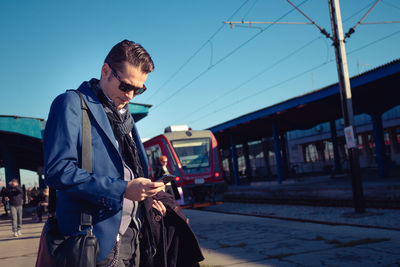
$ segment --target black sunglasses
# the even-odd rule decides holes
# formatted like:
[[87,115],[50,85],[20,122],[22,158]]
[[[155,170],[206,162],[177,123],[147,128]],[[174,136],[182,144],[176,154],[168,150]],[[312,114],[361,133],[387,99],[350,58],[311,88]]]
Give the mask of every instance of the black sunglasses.
[[142,86],[144,87],[137,87],[124,82],[121,79],[114,69],[112,68],[110,64],[106,62],[110,68],[112,73],[114,76],[120,82],[119,89],[124,92],[134,91],[134,95],[139,95],[143,93],[147,89],[145,85]]

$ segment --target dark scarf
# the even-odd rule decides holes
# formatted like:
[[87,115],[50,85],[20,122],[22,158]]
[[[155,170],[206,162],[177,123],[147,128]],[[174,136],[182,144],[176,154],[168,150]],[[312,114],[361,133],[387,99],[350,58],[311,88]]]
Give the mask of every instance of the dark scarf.
[[[134,132],[132,131],[133,127],[133,121],[132,117],[129,112],[128,105],[125,106],[126,112],[122,114],[118,111],[114,104],[108,99],[101,89],[98,84],[99,81],[96,79],[91,79],[90,83],[96,94],[103,106],[106,114],[110,123],[115,137],[118,143],[119,151],[128,167],[134,172],[135,178],[144,176],[143,170],[136,146]],[[130,135],[131,132],[132,138]]]

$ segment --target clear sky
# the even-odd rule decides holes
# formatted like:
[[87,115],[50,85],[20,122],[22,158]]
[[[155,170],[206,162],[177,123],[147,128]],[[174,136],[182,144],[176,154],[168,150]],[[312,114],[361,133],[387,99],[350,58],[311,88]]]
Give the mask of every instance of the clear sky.
[[[204,129],[236,117],[337,82],[337,76],[334,53],[331,41],[327,39],[312,25],[254,25],[250,28],[237,26],[233,29],[221,23],[225,20],[303,22],[308,21],[285,0],[204,0],[200,1],[182,0],[158,1],[110,0],[63,1],[51,0],[0,0],[0,91],[0,114],[47,118],[50,105],[53,99],[67,89],[77,88],[82,82],[94,77],[99,78],[101,66],[110,48],[122,39],[129,39],[142,44],[154,59],[156,70],[150,74],[146,83],[148,91],[132,101],[153,105],[148,116],[137,124],[142,137],[152,137],[161,133],[166,126],[173,124],[187,124],[194,129]],[[351,76],[386,63],[399,57],[400,28],[398,24],[359,25],[346,43]],[[320,26],[331,32],[329,16],[328,0],[291,0]],[[376,1],[360,0],[340,0],[345,32],[357,23]],[[400,0],[382,0],[363,22],[400,21]]]

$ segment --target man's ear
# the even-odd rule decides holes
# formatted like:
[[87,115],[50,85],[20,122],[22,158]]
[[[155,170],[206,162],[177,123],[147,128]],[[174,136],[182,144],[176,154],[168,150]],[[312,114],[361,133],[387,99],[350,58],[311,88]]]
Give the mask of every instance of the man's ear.
[[107,63],[104,63],[101,70],[101,74],[102,78],[108,79],[109,75],[111,74],[111,70]]

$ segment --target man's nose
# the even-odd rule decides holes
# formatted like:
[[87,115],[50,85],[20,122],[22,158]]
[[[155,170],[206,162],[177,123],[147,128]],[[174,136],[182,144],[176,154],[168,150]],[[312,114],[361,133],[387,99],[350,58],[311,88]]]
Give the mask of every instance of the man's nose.
[[127,100],[129,100],[133,99],[134,95],[134,91],[132,90],[133,91],[129,91],[125,93],[125,97],[129,99]]

